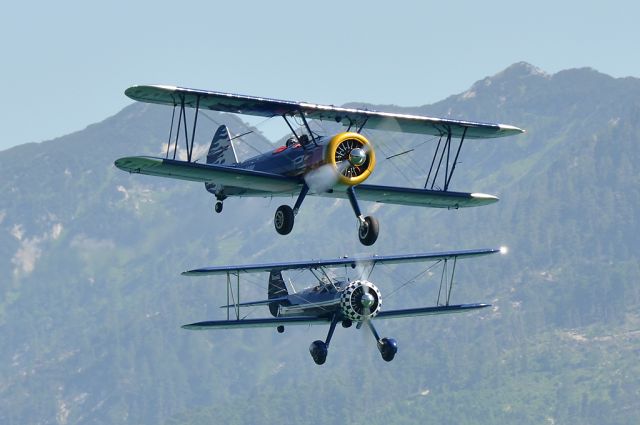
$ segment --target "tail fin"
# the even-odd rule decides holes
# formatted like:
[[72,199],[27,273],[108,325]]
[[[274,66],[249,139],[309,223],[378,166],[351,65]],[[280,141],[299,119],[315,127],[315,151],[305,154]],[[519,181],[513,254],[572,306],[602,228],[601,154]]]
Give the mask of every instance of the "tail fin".
[[229,130],[225,125],[221,125],[217,130],[213,137],[207,156],[206,164],[234,164],[238,162],[234,147],[231,139]]
[[[288,295],[288,292],[280,271],[272,270],[269,275],[268,294],[268,299],[280,298]],[[288,303],[288,301],[281,301],[277,302],[273,302],[269,304],[269,309],[271,313],[274,317],[277,317],[278,311],[280,304],[284,303]]]

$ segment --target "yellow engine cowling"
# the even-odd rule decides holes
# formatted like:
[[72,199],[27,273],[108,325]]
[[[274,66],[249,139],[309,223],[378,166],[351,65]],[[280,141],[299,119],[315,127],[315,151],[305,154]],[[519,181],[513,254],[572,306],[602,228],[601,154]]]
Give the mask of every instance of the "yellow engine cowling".
[[338,182],[345,185],[351,186],[359,184],[366,180],[374,169],[376,160],[373,147],[366,137],[361,134],[352,132],[343,132],[335,135],[326,146],[324,162],[334,167],[337,172]]

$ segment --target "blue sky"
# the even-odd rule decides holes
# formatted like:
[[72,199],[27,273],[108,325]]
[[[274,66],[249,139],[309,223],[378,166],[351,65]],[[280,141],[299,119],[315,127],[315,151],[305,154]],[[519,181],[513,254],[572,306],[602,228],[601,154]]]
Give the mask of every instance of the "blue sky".
[[159,83],[320,103],[340,104],[351,101],[412,106],[432,103],[452,94],[462,92],[477,80],[496,73],[515,62],[526,61],[551,73],[564,69],[588,66],[615,77],[640,76],[640,58],[638,54],[640,2],[612,0],[608,2],[514,1],[350,1],[294,2],[258,1],[110,1],[106,2],[68,1],[11,1],[4,4],[0,37],[3,89],[1,150],[23,143],[47,140],[76,131],[112,115],[131,102],[122,92],[132,84]]

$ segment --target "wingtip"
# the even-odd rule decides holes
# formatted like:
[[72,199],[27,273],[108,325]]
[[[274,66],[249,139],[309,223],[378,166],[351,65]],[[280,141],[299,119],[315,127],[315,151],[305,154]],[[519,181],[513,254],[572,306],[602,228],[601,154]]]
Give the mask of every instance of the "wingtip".
[[142,85],[134,85],[127,88],[124,92],[125,95],[130,98],[137,101],[144,101],[144,96],[140,96],[140,91],[145,91],[149,89],[156,89],[173,92],[179,88],[173,85],[151,84]]
[[122,170],[128,171],[126,165],[128,161],[127,162],[127,158],[120,158],[114,161],[114,166]]
[[199,330],[199,327],[194,324],[186,324],[181,326],[181,329],[190,330]]
[[515,126],[506,124],[499,124],[500,132],[505,136],[521,134],[526,132],[525,130]]
[[473,304],[467,304],[462,306],[466,306],[468,308],[477,309],[481,309],[493,306],[491,304],[483,303],[475,303]]
[[482,204],[485,205],[495,203],[499,201],[499,199],[497,196],[483,193],[479,193],[475,192],[477,193],[471,193],[471,197],[475,200],[478,201],[482,201]]

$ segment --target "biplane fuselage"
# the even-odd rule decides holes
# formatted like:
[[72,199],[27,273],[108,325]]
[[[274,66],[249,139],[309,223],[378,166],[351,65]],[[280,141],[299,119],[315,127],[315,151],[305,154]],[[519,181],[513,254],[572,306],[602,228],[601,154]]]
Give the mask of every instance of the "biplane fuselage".
[[[324,137],[317,138],[317,145],[313,144],[304,147],[298,143],[292,144],[288,146],[284,145],[277,148],[271,151],[260,154],[238,163],[230,166],[247,170],[258,171],[280,175],[288,177],[298,177],[302,176],[307,172],[317,168],[325,164],[325,152],[328,139]],[[224,196],[244,195],[244,196],[265,194],[264,190],[259,190],[250,188],[228,187],[224,187]],[[282,194],[290,194],[290,190],[284,189]],[[209,191],[215,195],[219,195],[215,190]]]
[[[257,155],[232,166],[240,169],[263,172],[301,179],[301,181],[305,181],[305,176],[320,168],[330,165],[330,144],[333,138],[342,136],[347,133],[340,133],[333,137],[316,136],[315,141],[309,141],[305,144],[294,142],[276,148],[271,151]],[[335,173],[329,176],[330,182],[318,185],[311,184],[309,193],[314,194],[332,193],[334,189],[345,191],[352,183],[346,178],[341,179]],[[224,187],[224,195],[227,196],[254,193],[252,194],[264,193],[264,191],[229,187]],[[289,194],[290,190],[284,190],[282,194]],[[210,192],[218,194],[215,190]]]
[[[304,290],[300,292],[287,295],[286,300],[276,301],[269,305],[273,317],[296,317],[296,316],[325,318],[330,319],[335,316],[337,321],[342,321],[345,327],[354,322],[358,322],[375,317],[382,307],[382,295],[379,289],[372,283],[363,279],[351,281],[325,281],[316,286]],[[362,305],[363,298],[369,298],[370,305],[365,313]]]
[[327,285],[320,285],[308,288],[300,292],[288,295],[286,300],[279,302],[274,302],[273,305],[277,307],[274,317],[283,317],[310,316],[331,318],[337,311],[339,314],[340,294],[347,282],[335,282],[335,286]]
[[324,153],[326,146],[326,140],[322,138],[318,140],[318,146],[310,146],[305,148],[301,145],[297,143],[290,146],[281,146],[272,151],[258,155],[238,164],[239,167],[252,170],[262,171],[289,176],[299,176],[310,170],[318,167],[324,164]]

